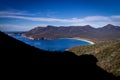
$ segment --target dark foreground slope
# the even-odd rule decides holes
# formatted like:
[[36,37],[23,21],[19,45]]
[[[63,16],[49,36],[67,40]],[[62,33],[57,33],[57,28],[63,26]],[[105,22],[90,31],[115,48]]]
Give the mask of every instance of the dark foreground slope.
[[[43,79],[49,78],[49,79],[57,77],[56,79],[66,79],[64,78],[71,79],[71,78],[73,79],[77,78],[81,80],[84,80],[88,78],[90,80],[117,80],[118,78],[109,73],[108,73],[96,65],[97,60],[93,55],[89,55],[77,56],[73,53],[69,52],[62,52],[64,53],[58,52],[49,52],[41,50],[38,49],[25,44],[22,42],[16,40],[8,36],[3,33],[0,32],[0,55],[2,58],[1,66],[4,74],[8,77],[8,75],[12,74],[13,79],[16,75],[19,76],[18,78],[22,77],[23,75],[25,76],[30,75],[27,77],[31,77],[35,74],[39,75],[39,78],[45,78]],[[40,73],[38,73],[34,72],[36,71]],[[20,73],[19,75],[17,74]],[[43,77],[44,76],[46,77]]]

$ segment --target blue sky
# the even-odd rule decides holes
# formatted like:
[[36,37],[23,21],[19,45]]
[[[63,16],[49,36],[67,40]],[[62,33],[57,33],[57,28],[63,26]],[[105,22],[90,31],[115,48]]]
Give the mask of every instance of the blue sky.
[[0,30],[5,31],[23,31],[28,30],[35,27],[40,26],[52,25],[59,26],[63,26],[76,25],[74,26],[83,25],[90,25],[97,28],[97,27],[101,27],[107,24],[112,24],[120,26],[120,0],[0,0]]

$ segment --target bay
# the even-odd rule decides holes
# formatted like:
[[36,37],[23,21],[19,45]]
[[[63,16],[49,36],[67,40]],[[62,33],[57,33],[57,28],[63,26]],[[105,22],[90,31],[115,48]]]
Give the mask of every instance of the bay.
[[67,38],[63,38],[52,40],[31,40],[27,38],[23,37],[19,35],[12,35],[12,37],[16,38],[16,39],[21,41],[25,43],[35,47],[41,49],[49,51],[65,51],[67,49],[77,46],[81,46],[90,44],[91,43],[81,40]]

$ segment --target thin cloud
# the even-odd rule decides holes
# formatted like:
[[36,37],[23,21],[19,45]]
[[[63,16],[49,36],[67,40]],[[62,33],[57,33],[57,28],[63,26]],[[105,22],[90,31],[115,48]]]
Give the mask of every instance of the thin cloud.
[[112,20],[108,17],[104,16],[87,16],[89,17],[85,17],[84,20],[87,21],[110,21]]
[[0,15],[20,15],[24,13],[22,12],[15,11],[17,12],[11,11],[2,11],[1,10]]
[[[100,26],[104,24],[104,25],[108,24],[112,24],[113,23],[117,25],[118,25],[119,22],[120,24],[120,15],[105,16],[89,16],[81,18],[74,18],[68,19],[56,18],[52,18],[40,17],[36,17],[30,16],[30,15],[34,15],[36,14],[31,14],[21,11],[0,11],[0,18],[11,18],[20,19],[32,21],[45,22],[53,22],[66,23],[78,25],[82,24],[80,25],[85,24],[91,24],[96,26]],[[29,17],[27,16],[29,15]]]
[[116,19],[120,19],[120,15],[113,15],[115,16],[111,16],[111,18]]
[[27,13],[26,11],[22,11],[14,10],[8,10],[6,11],[0,11],[0,15],[3,16],[12,15],[16,16],[14,15],[35,15],[33,14]]
[[2,15],[4,16],[0,16],[0,18],[12,18],[21,19],[35,21],[41,21],[54,22],[73,22],[71,23],[80,22],[90,21],[88,22],[97,21],[110,21],[112,20],[108,17],[98,16],[90,16],[83,18],[79,18],[65,19],[53,18],[49,18],[35,17],[27,17],[23,16],[9,15]]
[[24,30],[25,31],[29,29],[25,26],[18,25],[10,24],[0,24],[0,31],[17,31],[15,30],[19,31],[23,31]]

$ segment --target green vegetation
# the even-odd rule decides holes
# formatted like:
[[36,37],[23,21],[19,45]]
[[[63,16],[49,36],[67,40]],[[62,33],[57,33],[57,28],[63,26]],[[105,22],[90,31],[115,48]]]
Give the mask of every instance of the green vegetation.
[[104,69],[105,70],[111,73],[112,73],[117,76],[120,76],[120,41],[102,41],[104,42],[99,42],[93,45],[83,46],[79,46],[69,49],[68,51],[72,52],[79,56],[82,55],[86,54],[90,55],[88,54],[92,55],[91,54],[95,56],[98,60],[97,65]]

